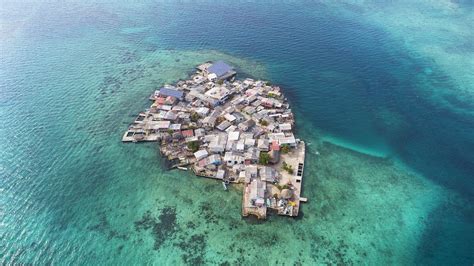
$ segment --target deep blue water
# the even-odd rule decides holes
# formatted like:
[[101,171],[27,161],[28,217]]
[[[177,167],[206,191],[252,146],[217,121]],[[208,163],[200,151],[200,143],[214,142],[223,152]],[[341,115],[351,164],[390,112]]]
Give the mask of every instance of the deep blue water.
[[[366,8],[387,13],[387,23],[396,16],[405,17],[398,4],[390,6],[366,3],[336,4],[319,1],[272,3],[238,2],[162,2],[145,1],[134,3],[5,3],[0,11],[2,29],[0,73],[1,167],[1,234],[0,259],[2,263],[72,264],[117,263],[176,263],[172,245],[157,251],[149,249],[150,239],[133,230],[133,223],[149,210],[158,216],[155,205],[178,205],[178,224],[182,227],[199,205],[191,203],[188,209],[180,205],[188,192],[181,185],[183,174],[165,172],[153,146],[123,146],[118,138],[133,115],[145,108],[147,95],[155,86],[184,77],[178,73],[189,72],[201,56],[203,61],[223,56],[245,60],[238,68],[245,75],[257,76],[257,67],[264,67],[268,79],[282,87],[290,100],[298,120],[298,132],[310,143],[319,143],[324,140],[345,144],[346,148],[381,156],[400,163],[426,181],[418,190],[425,193],[421,204],[438,198],[428,192],[442,190],[439,205],[410,210],[411,217],[417,217],[422,229],[414,229],[401,222],[399,226],[420,237],[402,242],[415,249],[414,254],[397,251],[397,244],[371,243],[360,236],[360,244],[351,246],[340,262],[375,264],[376,260],[364,257],[362,250],[374,258],[388,256],[378,263],[409,264],[473,264],[472,248],[474,239],[473,195],[474,157],[474,99],[438,61],[418,50],[417,42],[409,46],[382,20],[371,20]],[[322,165],[315,155],[310,155],[307,190],[315,198],[306,210],[307,218],[295,226],[310,235],[326,229],[319,196],[337,186],[337,182],[325,188],[318,169],[333,168],[336,174],[337,163]],[[239,205],[235,199],[222,213],[223,225],[182,229],[184,236],[200,231],[207,238],[207,246],[178,247],[189,253],[203,253],[203,261],[211,264],[221,262],[219,241],[209,236],[214,231],[224,231],[228,223],[237,223]],[[328,250],[325,259],[302,252],[303,265],[333,261],[341,251],[332,250],[333,242],[316,237],[298,242],[303,247],[316,245]],[[468,57],[473,55],[471,32],[456,31],[460,46],[449,45],[450,52]],[[442,18],[463,25],[469,23],[472,4],[468,1]],[[444,48],[443,32],[434,28],[422,37]],[[264,237],[274,225],[270,223],[265,227],[252,227],[247,224],[240,225],[240,236],[251,229]],[[393,174],[393,196],[405,181]],[[369,164],[364,169],[376,177],[381,166]],[[212,185],[193,180],[192,188],[207,189]],[[359,197],[360,188],[354,187],[343,197]],[[473,75],[467,75],[464,82],[472,90]],[[378,188],[390,194],[390,185],[382,183]],[[369,232],[377,224],[358,224]],[[418,197],[413,186],[403,194]],[[400,209],[412,207],[412,203],[399,201]],[[372,239],[383,238],[383,231],[375,231]],[[429,17],[437,17],[436,9],[423,14]],[[286,248],[269,245],[277,254]],[[244,238],[233,245],[249,246]],[[413,8],[423,9],[427,3],[419,2]],[[365,215],[353,211],[354,221]],[[380,217],[382,212],[373,211],[372,217]],[[108,232],[106,236],[94,235],[98,231]],[[163,176],[174,181],[171,185],[163,180]],[[453,61],[452,68],[465,67]],[[289,232],[281,238],[294,239]],[[203,262],[183,259],[185,263]],[[288,222],[277,220],[279,227]]]

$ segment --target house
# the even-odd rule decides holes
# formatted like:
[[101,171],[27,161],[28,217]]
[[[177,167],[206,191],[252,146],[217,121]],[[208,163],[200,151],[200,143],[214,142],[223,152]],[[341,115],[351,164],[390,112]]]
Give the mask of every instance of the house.
[[271,167],[266,166],[262,166],[259,171],[259,175],[262,181],[266,182],[270,182],[272,183],[277,181],[278,179],[278,174],[276,170]]
[[177,118],[177,113],[176,113],[172,111],[169,111],[165,113],[164,119],[167,120],[176,120]]
[[253,85],[254,84],[254,80],[250,78],[246,78],[242,83],[244,87],[244,88],[248,88],[248,87]]
[[222,131],[224,131],[226,129],[230,126],[231,126],[231,123],[228,121],[226,120],[224,121],[217,126],[216,128]]
[[152,129],[159,130],[166,130],[168,129],[170,125],[170,121],[153,121],[152,128]]
[[264,201],[264,197],[266,189],[266,185],[259,179],[257,178],[252,180],[249,187],[250,191],[249,196],[250,201],[254,203],[253,205],[262,206],[262,201]]
[[202,121],[203,125],[209,127],[214,127],[217,119],[217,117],[219,117],[222,112],[222,108],[220,107],[216,107],[210,114],[209,116],[205,117]]
[[235,112],[231,114],[236,118],[235,121],[235,122],[239,123],[245,121],[245,117],[239,112]]
[[208,79],[208,80],[212,81],[216,81],[217,79],[217,75],[215,73],[211,73],[207,75]]
[[177,131],[181,129],[181,124],[171,124],[169,128],[170,130]]
[[175,89],[163,87],[159,90],[158,95],[161,97],[165,97],[165,98],[170,96],[180,100],[182,100],[184,93],[181,91]]
[[277,133],[272,133],[268,134],[268,139],[269,137],[270,141],[276,140],[278,141],[283,138],[285,138],[285,134],[281,132]]
[[225,131],[229,133],[237,130],[238,128],[234,125],[232,125],[225,130]]
[[230,166],[244,164],[244,157],[240,155],[236,154],[232,152],[226,152],[224,156],[224,160],[227,165]]
[[293,134],[288,135],[290,136],[286,136],[282,138],[278,138],[280,139],[278,141],[280,145],[284,145],[285,144],[290,146],[291,147],[296,147],[296,140]]
[[251,119],[249,119],[244,122],[240,123],[238,126],[239,129],[243,131],[247,131],[257,123]]
[[257,148],[261,151],[268,151],[269,149],[269,140],[267,139],[259,139],[258,141]]
[[233,141],[228,139],[226,146],[226,149],[224,150],[229,151],[233,151],[235,150],[236,142],[237,141]]
[[206,107],[200,107],[196,109],[195,112],[202,117],[206,116],[209,113],[210,109]]
[[230,114],[225,114],[224,117],[225,119],[232,123],[233,122],[237,119],[234,115]]
[[202,128],[197,128],[199,129],[195,129],[194,132],[195,136],[198,137],[203,137],[205,135],[206,131]]
[[224,111],[229,114],[233,113],[235,111],[235,107],[231,105],[232,106],[228,106]]
[[231,101],[231,103],[234,107],[235,106],[242,103],[242,101],[243,103],[245,99],[242,97],[240,96],[236,98]]
[[[187,143],[196,141],[200,140],[195,136],[190,136],[192,137],[185,137],[185,143]],[[184,135],[183,136],[184,138]]]
[[219,87],[214,87],[209,90],[205,93],[205,95],[218,101],[220,102],[218,103],[224,103],[232,93],[231,92],[230,90],[223,86],[217,86]]
[[207,70],[212,64],[209,62],[205,62],[207,63],[204,63],[200,65],[197,67],[196,67],[199,71],[203,72]]
[[190,117],[190,113],[183,112],[179,112],[178,115],[178,119],[184,120],[183,121],[183,122],[190,123],[191,121]]
[[236,73],[232,67],[227,64],[223,61],[217,61],[207,68],[207,72],[210,74],[214,74],[215,78],[219,80],[223,80],[232,78]]
[[164,103],[168,105],[173,105],[177,103],[178,99],[174,97],[170,96],[169,96],[165,98],[165,102]]
[[243,152],[245,149],[244,140],[240,140],[236,143],[235,150],[239,152]]
[[246,148],[249,149],[247,148],[253,147],[255,146],[256,140],[252,138],[245,138],[245,139],[244,143]]
[[195,158],[199,161],[200,160],[207,157],[208,155],[208,154],[207,150],[201,149],[203,150],[199,150],[194,153]]
[[158,106],[165,104],[165,98],[163,97],[157,97],[155,101],[155,105]]
[[190,102],[194,100],[195,99],[199,99],[201,102],[206,104],[207,105],[214,107],[220,104],[220,103],[218,100],[208,96],[196,90],[191,90],[186,96],[186,100]]
[[182,133],[183,137],[188,138],[188,137],[192,137],[194,136],[193,131],[194,130],[191,129],[187,130],[183,130]]
[[232,131],[234,132],[230,132],[228,135],[228,140],[231,141],[235,141],[239,140],[239,138],[240,132],[238,131]]
[[223,180],[221,179],[224,179],[225,175],[225,173],[226,173],[224,169],[219,169],[216,173],[215,178]]
[[183,139],[183,137],[181,133],[182,132],[177,131],[179,132],[175,132],[172,134],[172,138],[175,140],[179,140]]
[[261,105],[262,105],[268,108],[272,108],[274,105],[274,103],[272,99],[268,98],[262,98],[261,101]]
[[278,142],[279,141],[274,140],[271,142],[271,146],[270,149],[273,150],[280,151],[280,146]]
[[239,172],[239,176],[238,178],[240,183],[243,179],[246,183],[250,183],[250,179],[249,182],[246,182],[246,174],[245,170]]
[[172,106],[171,105],[163,104],[164,105],[160,105],[159,104],[158,109],[166,111],[170,111],[172,108]]
[[200,75],[197,75],[193,77],[193,81],[197,84],[200,84],[204,82],[205,80],[205,78],[204,77]]
[[221,158],[221,156],[217,154],[213,154],[211,155],[206,158],[209,164],[218,165],[220,165],[222,163]]
[[282,131],[291,131],[292,129],[292,127],[290,123],[281,123],[283,124],[279,124],[279,129]]
[[254,165],[247,165],[249,166],[245,166],[245,183],[250,183],[252,179],[253,179],[257,178],[258,174],[258,170],[256,166]]
[[227,135],[225,134],[220,134],[222,135],[217,135],[213,137],[213,138],[210,142],[208,147],[210,152],[215,153],[222,153],[225,151],[227,140]]
[[255,113],[256,112],[256,108],[252,106],[246,106],[243,110],[243,112],[248,113],[246,114],[251,115]]

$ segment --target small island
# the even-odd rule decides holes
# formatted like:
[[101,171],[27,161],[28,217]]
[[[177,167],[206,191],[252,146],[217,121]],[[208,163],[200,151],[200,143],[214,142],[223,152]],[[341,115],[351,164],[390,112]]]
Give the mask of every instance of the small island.
[[254,215],[260,219],[266,219],[268,211],[283,215],[295,217],[299,214],[300,203],[307,200],[301,196],[305,151],[305,143],[295,137],[293,131],[295,123],[294,116],[286,99],[279,88],[266,81],[250,79],[238,80],[234,68],[222,61],[204,63],[196,68],[196,72],[187,80],[182,80],[173,85],[166,85],[153,93],[149,98],[153,102],[149,109],[139,114],[123,136],[122,142],[131,142],[156,141],[160,143],[160,151],[171,163],[171,167],[183,170],[191,170],[198,176],[216,179],[222,182],[225,190],[230,183],[243,184],[242,216]]

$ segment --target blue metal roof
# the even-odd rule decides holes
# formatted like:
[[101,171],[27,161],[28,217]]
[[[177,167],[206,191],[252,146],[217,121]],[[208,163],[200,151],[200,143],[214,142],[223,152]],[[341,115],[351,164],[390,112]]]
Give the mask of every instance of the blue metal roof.
[[216,74],[219,78],[220,77],[233,70],[233,68],[224,62],[222,61],[217,61],[208,68],[208,72]]
[[173,89],[167,88],[161,88],[159,92],[161,96],[171,96],[177,98],[182,98],[184,92]]

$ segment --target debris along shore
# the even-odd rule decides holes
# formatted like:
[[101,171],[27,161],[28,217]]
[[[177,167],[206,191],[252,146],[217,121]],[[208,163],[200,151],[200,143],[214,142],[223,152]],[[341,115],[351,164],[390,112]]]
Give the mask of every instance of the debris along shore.
[[242,216],[254,215],[261,219],[266,219],[267,208],[271,208],[281,215],[298,216],[300,204],[308,199],[301,197],[301,191],[305,154],[305,143],[295,137],[292,131],[294,126],[294,116],[286,99],[278,87],[264,81],[251,79],[239,80],[235,79],[236,73],[232,67],[222,61],[203,63],[188,80],[180,81],[173,85],[166,85],[153,93],[149,98],[154,102],[149,109],[139,114],[123,136],[122,142],[160,141],[160,152],[174,163],[172,167],[185,170],[189,167],[198,176],[212,178],[222,181],[225,188],[227,183],[243,183]]

